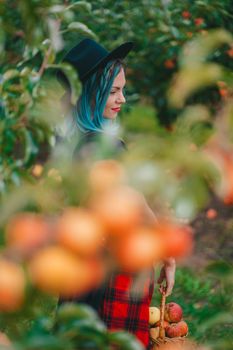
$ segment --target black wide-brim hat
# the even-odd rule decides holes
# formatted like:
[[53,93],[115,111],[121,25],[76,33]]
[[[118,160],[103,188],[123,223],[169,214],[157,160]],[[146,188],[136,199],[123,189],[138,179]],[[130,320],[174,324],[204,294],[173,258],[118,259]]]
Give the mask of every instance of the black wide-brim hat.
[[[83,83],[94,73],[101,67],[104,67],[110,60],[119,59],[124,59],[134,46],[133,42],[126,42],[122,44],[110,52],[108,51],[102,46],[92,39],[86,38],[80,42],[69,51],[64,57],[62,61],[71,64],[76,70],[82,83]],[[59,81],[67,85],[69,85],[68,81],[64,74],[59,70],[57,73],[57,77]]]

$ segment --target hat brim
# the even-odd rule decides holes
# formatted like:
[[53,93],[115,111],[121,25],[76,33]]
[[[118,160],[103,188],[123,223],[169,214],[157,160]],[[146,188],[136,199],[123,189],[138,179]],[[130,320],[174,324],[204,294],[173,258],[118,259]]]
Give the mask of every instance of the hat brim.
[[114,59],[124,59],[133,48],[134,47],[134,43],[132,42],[126,42],[124,43],[115,49],[110,52],[109,53],[109,54],[99,61],[97,62],[95,66],[94,66],[79,79],[82,81],[84,81],[88,79],[93,73],[97,71],[100,66],[104,67],[107,63],[108,62]]

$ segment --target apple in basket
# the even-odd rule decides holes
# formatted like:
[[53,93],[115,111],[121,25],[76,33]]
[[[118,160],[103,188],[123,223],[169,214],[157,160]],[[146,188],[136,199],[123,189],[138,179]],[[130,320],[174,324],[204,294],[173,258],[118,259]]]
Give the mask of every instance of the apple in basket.
[[181,321],[183,315],[183,311],[180,305],[176,303],[172,302],[169,303],[165,305],[164,318],[167,321],[173,323],[175,322],[176,323],[180,321]]
[[182,337],[186,335],[187,335],[188,331],[188,326],[186,322],[182,320],[183,321],[181,321],[177,323],[172,323],[168,326],[166,328],[165,333],[166,331],[166,336],[170,338],[178,337]]
[[157,307],[150,307],[149,310],[149,325],[153,325],[160,320],[160,309]]
[[158,338],[159,336],[159,327],[152,327],[152,329],[151,327],[149,331],[150,333],[150,338],[154,340]]
[[[163,327],[166,331],[166,329],[169,325],[170,323],[168,321],[164,320],[163,323]],[[157,323],[156,321],[155,327],[160,327],[160,321],[158,321]]]

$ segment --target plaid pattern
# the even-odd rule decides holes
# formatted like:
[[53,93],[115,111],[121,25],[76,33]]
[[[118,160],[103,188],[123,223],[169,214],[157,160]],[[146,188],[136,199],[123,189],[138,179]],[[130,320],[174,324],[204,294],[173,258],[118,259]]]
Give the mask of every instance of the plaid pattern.
[[103,301],[99,308],[99,314],[101,318],[105,323],[108,329],[113,330],[125,330],[133,334],[143,343],[145,347],[149,347],[149,308],[153,293],[154,287],[154,272],[152,268],[151,270],[143,273],[143,291],[141,287],[141,283],[137,286],[138,277],[129,273],[116,273],[112,274],[106,287],[104,295]]

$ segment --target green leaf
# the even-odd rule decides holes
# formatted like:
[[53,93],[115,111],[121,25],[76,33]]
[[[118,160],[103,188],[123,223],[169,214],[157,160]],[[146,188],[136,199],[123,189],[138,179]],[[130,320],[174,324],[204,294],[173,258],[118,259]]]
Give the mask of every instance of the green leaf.
[[49,13],[58,14],[63,13],[67,8],[63,5],[53,5],[55,6],[51,6],[49,9]]
[[62,31],[64,32],[62,33],[70,31],[74,31],[83,35],[87,35],[95,39],[97,38],[96,34],[91,30],[88,28],[86,24],[79,22],[73,22],[69,24],[66,30]]
[[11,69],[7,71],[3,74],[3,81],[7,81],[13,79],[17,77],[19,77],[20,73],[18,70],[14,69]]
[[48,39],[46,39],[41,43],[40,48],[45,54],[50,47],[51,45],[51,40],[47,38]]
[[36,155],[38,152],[38,148],[37,144],[36,144],[33,136],[30,131],[25,128],[21,128],[23,129],[20,129],[20,133],[23,137],[24,141],[24,160],[23,158],[24,163],[28,163],[28,162],[32,156]]
[[74,336],[78,335],[83,337],[88,338],[90,337],[90,333],[92,333],[92,338],[96,337],[97,338],[104,335],[106,331],[106,328],[102,322],[102,321],[82,319],[83,320],[76,320],[70,323],[67,323],[67,333],[72,333],[73,331]]
[[20,77],[28,77],[32,72],[32,70],[28,67],[24,67],[20,72]]
[[92,6],[89,2],[83,1],[78,1],[78,2],[71,4],[73,5],[68,6],[66,10],[74,9],[75,10],[84,10],[90,12],[91,12]]

